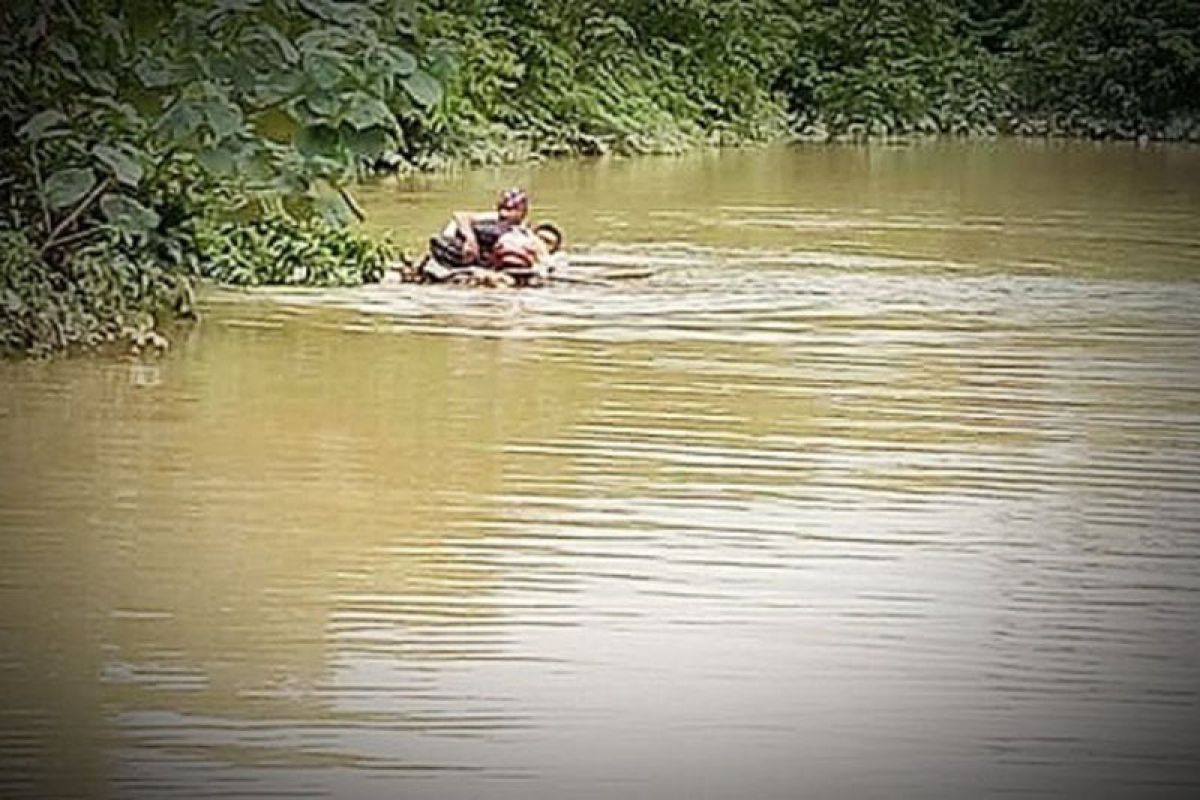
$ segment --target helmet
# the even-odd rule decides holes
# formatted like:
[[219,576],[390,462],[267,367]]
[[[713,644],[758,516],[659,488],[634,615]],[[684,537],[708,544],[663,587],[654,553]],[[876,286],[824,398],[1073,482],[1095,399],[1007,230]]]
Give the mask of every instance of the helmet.
[[514,187],[505,190],[501,193],[497,202],[497,208],[500,210],[522,208],[528,208],[529,204],[529,199],[528,195],[524,190]]

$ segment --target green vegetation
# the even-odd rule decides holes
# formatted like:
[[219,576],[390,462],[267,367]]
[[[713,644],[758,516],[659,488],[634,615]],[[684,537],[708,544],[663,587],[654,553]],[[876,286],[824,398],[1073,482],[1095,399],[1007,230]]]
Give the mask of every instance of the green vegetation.
[[358,213],[349,191],[378,164],[409,170],[566,154],[675,152],[700,144],[738,144],[797,134],[809,138],[998,133],[1200,140],[1200,5],[1191,0],[526,0],[198,0],[18,0],[0,9],[0,351],[36,353],[125,339],[145,343],[162,320],[190,312],[193,281],[204,277],[230,283],[353,283],[378,278],[390,251],[344,226]]
[[530,154],[671,152],[701,143],[737,144],[791,133],[814,139],[922,134],[989,135],[997,133],[1200,139],[1200,4],[1188,0],[613,0],[426,0],[420,20],[422,39],[437,56],[437,74],[446,81],[446,102],[407,124],[403,161],[423,167],[457,161],[494,162]]
[[[9,352],[37,352],[122,340],[142,341],[165,318],[190,311],[191,283],[204,276],[241,283],[261,283],[303,275],[310,283],[361,280],[380,274],[380,247],[338,227],[357,211],[348,190],[362,173],[362,162],[396,148],[402,134],[397,120],[417,114],[441,100],[441,85],[421,66],[413,11],[404,2],[345,3],[328,0],[214,0],[192,3],[63,1],[0,8],[0,153],[4,194],[0,198],[0,348]],[[302,256],[312,262],[298,267],[291,263]],[[346,256],[353,264],[330,266]]]

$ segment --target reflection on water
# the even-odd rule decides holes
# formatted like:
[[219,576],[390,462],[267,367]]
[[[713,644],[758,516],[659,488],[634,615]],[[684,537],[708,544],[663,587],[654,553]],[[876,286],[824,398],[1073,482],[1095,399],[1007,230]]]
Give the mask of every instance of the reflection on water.
[[1200,785],[1200,757],[1190,721],[1200,710],[1200,529],[1192,509],[1200,486],[1199,153],[1192,149],[990,143],[904,148],[785,149],[477,173],[372,192],[373,219],[412,238],[506,182],[531,184],[540,210],[566,224],[580,268],[627,264],[657,269],[649,280],[519,292],[394,285],[331,291],[210,292],[205,322],[159,364],[90,359],[0,366],[0,599],[0,794],[6,797],[754,797],[1074,795],[1191,796]]

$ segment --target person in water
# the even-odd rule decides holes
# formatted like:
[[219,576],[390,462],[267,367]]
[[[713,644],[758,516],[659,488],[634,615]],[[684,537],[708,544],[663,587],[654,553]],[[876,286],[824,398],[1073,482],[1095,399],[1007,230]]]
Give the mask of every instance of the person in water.
[[514,227],[503,233],[494,246],[489,269],[476,269],[474,277],[476,282],[492,285],[534,285],[545,282],[557,268],[563,265],[563,255],[561,251],[563,236],[561,229],[549,222],[543,222],[531,229],[523,225]]
[[435,280],[445,279],[454,271],[475,267],[491,268],[493,260],[493,250],[502,236],[512,230],[521,227],[528,215],[530,204],[528,194],[520,188],[511,188],[501,192],[494,212],[475,212],[457,211],[453,213],[451,221],[440,234],[431,238],[429,244],[429,256],[422,265],[423,274]]

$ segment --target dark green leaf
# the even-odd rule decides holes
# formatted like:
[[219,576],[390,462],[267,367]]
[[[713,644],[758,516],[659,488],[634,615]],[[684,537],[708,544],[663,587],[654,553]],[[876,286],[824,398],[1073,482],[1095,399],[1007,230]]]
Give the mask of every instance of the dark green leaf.
[[168,63],[160,57],[149,57],[141,60],[134,66],[134,72],[145,88],[162,88],[176,84],[184,77],[184,69]]
[[299,59],[299,52],[289,39],[285,36],[275,27],[267,23],[262,23],[255,28],[260,35],[274,43],[282,55],[286,64],[291,65],[297,63]]
[[60,40],[53,40],[49,45],[49,49],[64,63],[78,66],[79,60],[78,52],[74,46],[68,42]]
[[33,141],[37,141],[49,130],[55,126],[67,121],[66,116],[54,109],[47,109],[35,115],[24,124],[17,132],[19,137]]
[[339,81],[342,71],[341,59],[337,54],[322,50],[307,53],[305,59],[305,70],[318,87],[325,89],[333,88]]
[[244,12],[255,9],[259,4],[258,0],[218,0],[213,4],[213,9],[209,14],[210,19],[229,13]]
[[244,122],[241,109],[223,97],[208,101],[204,107],[205,118],[219,141],[241,130]]
[[329,22],[334,22],[338,21],[338,11],[335,3],[324,0],[298,0],[298,4],[302,9],[319,18]]
[[82,70],[80,75],[87,86],[97,91],[107,94],[116,94],[118,90],[116,82],[113,77],[109,72],[101,70]]
[[344,115],[347,122],[357,130],[361,131],[369,128],[378,127],[391,128],[395,126],[394,116],[390,110],[384,103],[377,99],[361,92],[356,92],[347,97],[347,107]]
[[444,50],[437,50],[428,65],[428,71],[438,80],[444,83],[452,76],[459,67],[458,61],[451,52]]
[[256,81],[252,94],[252,102],[260,107],[274,105],[295,96],[303,89],[304,77],[302,73],[290,71],[267,78],[262,76]]
[[305,156],[333,156],[337,153],[339,142],[338,130],[326,125],[308,125],[299,129],[295,137],[295,143],[298,150]]
[[51,208],[60,208],[76,203],[95,187],[97,180],[92,168],[68,168],[56,172],[50,175],[45,184],[44,192],[47,203]]
[[356,130],[343,128],[342,135],[343,140],[347,147],[356,155],[374,159],[390,149],[392,142],[389,136],[382,128],[375,127],[365,130]]
[[412,74],[417,67],[417,60],[409,51],[397,46],[389,46],[381,49],[380,56],[386,69],[396,77],[403,77]]
[[123,150],[104,144],[98,144],[93,149],[93,153],[97,159],[110,169],[118,181],[126,185],[136,188],[143,175],[143,169],[135,157]]
[[315,89],[308,92],[304,101],[307,110],[315,117],[319,119],[328,119],[334,117],[338,112],[340,105],[338,97],[331,91]]
[[419,104],[427,108],[436,105],[441,101],[443,94],[442,85],[431,75],[423,70],[419,69],[403,79],[403,84],[409,95]]
[[230,152],[221,148],[204,151],[197,155],[197,161],[207,172],[220,177],[225,177],[235,174],[237,167],[236,162]]
[[100,34],[114,42],[122,56],[125,52],[127,35],[129,31],[122,21],[110,16],[105,16],[100,23],[99,30]]
[[199,163],[208,171],[218,176],[227,177],[239,172],[243,159],[253,156],[253,152],[247,149],[242,142],[236,139],[227,139],[219,146],[199,153],[197,157]]
[[111,224],[127,232],[143,232],[156,228],[160,220],[159,215],[151,209],[147,208],[133,198],[116,193],[107,195],[101,199],[100,206],[102,213]]
[[160,119],[158,125],[162,132],[178,143],[188,142],[198,129],[202,120],[201,114],[190,101],[180,101],[173,106]]
[[327,191],[319,193],[314,199],[314,206],[324,221],[333,225],[342,226],[351,222],[354,217],[353,212],[339,193]]

